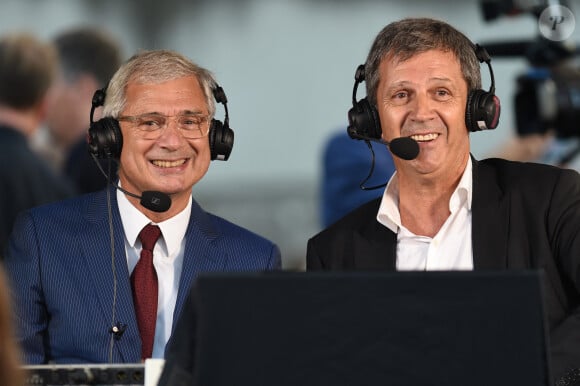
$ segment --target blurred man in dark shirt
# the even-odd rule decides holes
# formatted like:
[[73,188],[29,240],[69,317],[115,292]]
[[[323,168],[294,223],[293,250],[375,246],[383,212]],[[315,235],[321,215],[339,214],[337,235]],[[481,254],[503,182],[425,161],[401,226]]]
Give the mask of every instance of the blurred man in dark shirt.
[[41,125],[47,115],[47,92],[54,78],[57,66],[57,56],[52,45],[40,41],[32,35],[22,33],[6,35],[0,39],[0,206],[0,244],[2,256],[16,216],[22,210],[67,197],[73,194],[73,188],[62,180],[33,152],[28,143],[29,139]]
[[[92,98],[95,90],[104,88],[122,61],[121,48],[115,39],[101,30],[88,27],[81,27],[67,30],[56,36],[54,42],[58,55],[60,64],[55,81],[50,90],[49,106],[46,129],[37,148],[56,170],[71,180],[80,194],[100,190],[106,186],[107,181],[88,152],[86,136],[89,125],[89,116]],[[112,178],[116,174],[117,166],[113,161],[111,168]],[[108,162],[100,161],[104,171],[108,171]]]

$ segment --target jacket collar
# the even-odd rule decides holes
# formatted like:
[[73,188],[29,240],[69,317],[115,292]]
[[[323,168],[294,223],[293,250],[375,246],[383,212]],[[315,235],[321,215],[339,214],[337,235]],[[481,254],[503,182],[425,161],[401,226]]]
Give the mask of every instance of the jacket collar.
[[473,161],[473,184],[474,190],[472,210],[472,239],[474,262],[474,270],[503,269],[507,267],[507,251],[509,216],[510,203],[508,198],[497,183],[497,177],[494,169],[484,161]]
[[[472,229],[472,240],[474,264],[474,270],[487,270],[504,269],[507,265],[507,249],[509,214],[509,201],[498,185],[494,169],[487,163],[475,160],[472,156],[473,174]],[[357,252],[354,264],[357,270],[396,270],[396,255],[397,235],[381,224],[374,217],[365,226],[355,231],[353,250]],[[377,210],[381,200],[377,198]]]

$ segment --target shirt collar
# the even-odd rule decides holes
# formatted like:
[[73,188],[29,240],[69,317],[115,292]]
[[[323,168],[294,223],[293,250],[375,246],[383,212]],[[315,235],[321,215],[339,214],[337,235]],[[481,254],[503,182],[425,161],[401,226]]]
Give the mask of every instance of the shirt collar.
[[143,227],[148,224],[158,225],[161,231],[162,235],[160,242],[168,256],[174,255],[178,251],[187,230],[191,213],[192,199],[190,195],[186,208],[174,216],[166,220],[159,223],[154,223],[134,206],[130,203],[125,194],[117,189],[117,200],[121,219],[127,240],[130,246],[134,248],[139,234]]
[[[397,233],[398,229],[401,225],[400,214],[398,207],[399,195],[399,185],[397,172],[395,172],[389,181],[385,189],[381,202],[377,216],[377,221],[385,226],[393,232]],[[458,184],[450,199],[449,206],[451,214],[455,212],[464,205],[471,211],[472,199],[472,164],[471,157],[469,157],[466,167]]]

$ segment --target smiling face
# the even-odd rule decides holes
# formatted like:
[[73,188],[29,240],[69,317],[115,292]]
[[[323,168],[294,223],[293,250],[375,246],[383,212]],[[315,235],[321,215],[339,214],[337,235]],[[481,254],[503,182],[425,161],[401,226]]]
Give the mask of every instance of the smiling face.
[[[197,139],[187,139],[182,136],[175,120],[169,118],[167,126],[161,129],[161,135],[155,139],[144,139],[132,122],[121,121],[120,125],[123,137],[123,146],[120,158],[119,177],[122,187],[129,191],[140,192],[151,190],[161,191],[170,195],[172,200],[171,209],[163,215],[167,219],[185,208],[191,194],[192,186],[200,180],[208,170],[210,161],[210,148],[207,136]],[[208,108],[205,96],[195,76],[187,76],[155,84],[143,84],[131,82],[126,87],[126,106],[120,115],[125,116],[135,116],[151,113],[173,116],[186,113],[196,113],[208,116]],[[140,211],[148,211],[136,203]],[[128,198],[133,201],[138,202],[138,200]]]
[[379,65],[379,84],[377,90],[377,106],[381,123],[383,139],[388,141],[401,136],[410,136],[419,142],[420,152],[415,160],[406,162],[394,156],[397,169],[401,176],[410,175],[441,179],[451,175],[453,180],[463,172],[469,155],[469,137],[465,122],[465,111],[468,92],[468,86],[463,76],[459,62],[453,53],[439,50],[431,50],[414,55],[409,59],[401,62],[387,56]]

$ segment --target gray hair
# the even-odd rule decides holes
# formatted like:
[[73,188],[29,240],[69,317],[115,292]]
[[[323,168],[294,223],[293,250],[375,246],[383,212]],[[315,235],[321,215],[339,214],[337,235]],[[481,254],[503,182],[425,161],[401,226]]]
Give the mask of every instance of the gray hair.
[[126,106],[126,90],[128,83],[133,82],[148,84],[155,84],[187,76],[195,76],[203,90],[211,120],[215,113],[215,104],[213,90],[217,84],[212,73],[194,63],[190,60],[177,52],[169,50],[145,50],[136,54],[123,64],[113,76],[107,88],[105,101],[103,109],[103,116],[117,118]]
[[379,32],[372,45],[365,64],[365,80],[367,91],[367,98],[370,104],[376,107],[377,101],[377,92],[379,81],[379,67],[383,59],[388,56],[395,60],[402,62],[409,59],[415,55],[434,49],[452,52],[459,60],[463,76],[467,83],[469,91],[481,88],[481,80],[480,65],[475,52],[475,45],[462,33],[447,23],[437,20],[426,18],[407,18],[387,25]]

